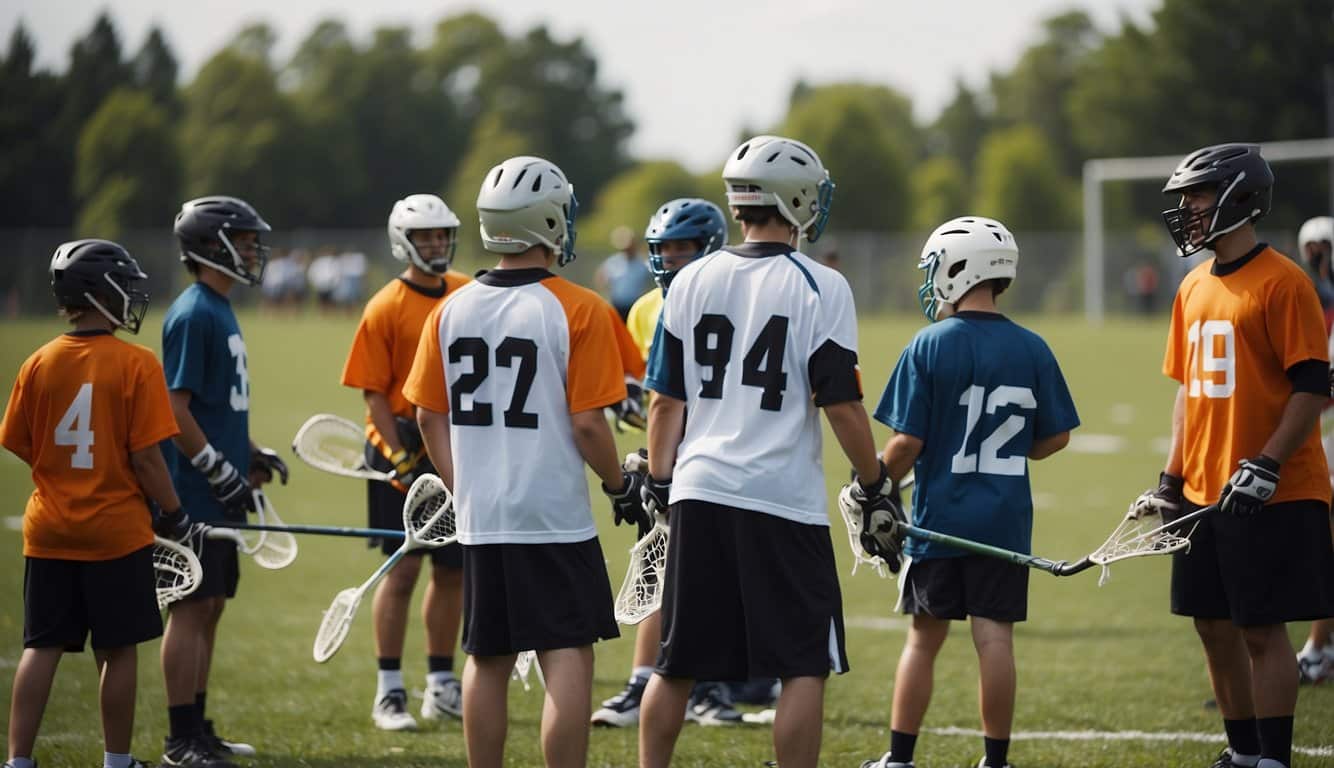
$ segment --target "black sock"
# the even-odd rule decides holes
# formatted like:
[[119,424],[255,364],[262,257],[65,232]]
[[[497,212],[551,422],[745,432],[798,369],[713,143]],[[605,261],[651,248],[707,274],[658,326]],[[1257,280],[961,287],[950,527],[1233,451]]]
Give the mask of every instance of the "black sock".
[[1262,757],[1280,761],[1285,766],[1290,765],[1294,716],[1259,718],[1256,722],[1259,738],[1260,748],[1259,752]]
[[382,671],[396,671],[401,669],[401,657],[378,657],[378,669]]
[[205,718],[206,698],[206,691],[201,691],[196,693],[195,700],[195,707],[198,713],[199,720],[201,725]]
[[428,655],[428,673],[448,672],[452,672],[454,659],[453,656],[440,656]]
[[1255,717],[1246,719],[1224,719],[1223,723],[1226,731],[1228,743],[1234,752],[1245,755],[1261,755],[1261,745]]
[[985,764],[992,768],[1002,768],[1006,765],[1008,750],[1010,743],[1010,739],[994,739],[984,736]]
[[168,707],[170,737],[174,739],[192,735],[197,731],[196,722],[197,710],[195,704],[185,704]]
[[910,734],[897,731],[891,731],[891,741],[890,752],[892,759],[896,762],[908,763],[912,761],[917,734]]

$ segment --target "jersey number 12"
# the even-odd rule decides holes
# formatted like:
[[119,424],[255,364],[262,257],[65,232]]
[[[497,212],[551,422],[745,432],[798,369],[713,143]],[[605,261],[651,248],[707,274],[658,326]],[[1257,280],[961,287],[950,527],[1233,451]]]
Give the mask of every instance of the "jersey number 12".
[[1027,387],[1003,385],[996,387],[987,395],[983,386],[972,385],[962,393],[958,404],[966,407],[966,426],[961,448],[952,458],[951,471],[956,474],[978,473],[1007,476],[1023,476],[1025,469],[1025,456],[1019,455],[1002,457],[998,455],[1001,448],[1024,429],[1027,420],[1025,416],[1013,413],[982,440],[977,453],[968,453],[969,442],[985,408],[986,414],[993,414],[1003,406],[1015,406],[1022,410],[1035,410],[1037,406],[1033,391]]

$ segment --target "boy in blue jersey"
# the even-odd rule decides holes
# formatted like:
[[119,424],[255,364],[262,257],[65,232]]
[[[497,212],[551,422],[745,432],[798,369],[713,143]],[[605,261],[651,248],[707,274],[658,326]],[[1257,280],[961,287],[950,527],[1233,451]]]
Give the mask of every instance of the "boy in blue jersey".
[[[895,484],[913,468],[916,480],[912,519],[917,526],[1024,553],[1031,552],[1032,504],[1026,458],[1043,459],[1064,447],[1079,420],[1059,366],[1044,340],[998,313],[994,299],[1015,278],[1018,253],[1013,237],[998,221],[966,216],[940,225],[927,241],[918,267],[927,271],[920,295],[924,312],[934,323],[918,333],[901,355],[874,416],[897,432],[884,447],[883,460]],[[910,561],[900,578],[900,609],[913,620],[895,678],[890,751],[862,768],[899,768],[913,765],[913,751],[931,695],[934,660],[954,620],[969,618],[978,659],[985,754],[979,766],[1005,767],[1015,700],[1015,671],[1012,640],[1014,623],[1026,619],[1028,573],[1025,567],[910,538],[905,549]]]
[[[245,513],[255,511],[252,490],[278,475],[285,484],[288,468],[275,452],[255,446],[249,438],[248,421],[250,392],[245,345],[237,321],[227,297],[234,285],[258,285],[262,275],[268,249],[260,244],[260,234],[271,228],[248,203],[235,198],[215,196],[188,201],[177,215],[174,230],[182,249],[181,259],[196,279],[172,304],[165,317],[163,331],[164,368],[173,412],[182,431],[164,450],[175,487],[196,522],[245,519]],[[163,758],[164,765],[227,766],[226,757],[254,755],[252,746],[219,739],[205,714],[206,688],[218,624],[227,599],[235,595],[239,574],[237,549],[231,541],[205,540],[199,557],[205,574],[193,595],[171,606],[161,651],[170,727]]]

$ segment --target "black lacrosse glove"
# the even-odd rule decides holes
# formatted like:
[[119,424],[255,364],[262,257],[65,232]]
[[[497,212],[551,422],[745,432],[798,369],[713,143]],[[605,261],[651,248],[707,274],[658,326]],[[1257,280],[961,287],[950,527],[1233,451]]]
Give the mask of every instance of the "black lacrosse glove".
[[175,511],[167,513],[157,511],[152,522],[152,528],[155,534],[163,538],[178,541],[184,541],[191,532],[191,521],[189,516],[182,507],[178,507]]
[[647,474],[641,492],[641,498],[644,510],[650,518],[654,518],[658,515],[666,515],[669,505],[672,480],[669,478],[665,480],[658,480]]
[[205,475],[214,496],[229,514],[244,516],[247,512],[256,512],[251,486],[247,478],[238,473],[232,464],[210,445],[206,445],[191,461],[192,465]]
[[645,481],[645,476],[634,472],[629,472],[622,470],[622,488],[617,491],[611,491],[604,482],[601,489],[610,499],[613,507],[615,524],[629,523],[638,526],[638,537],[641,538],[652,529],[653,521],[651,516],[645,512],[641,496],[641,490]]
[[1230,478],[1221,495],[1218,504],[1219,510],[1241,517],[1251,516],[1260,511],[1263,507],[1274,495],[1279,481],[1279,462],[1267,456],[1261,455],[1253,459],[1244,459],[1239,462],[1239,467]]
[[636,378],[626,375],[625,380],[627,396],[623,401],[609,407],[615,417],[614,426],[617,432],[624,432],[626,428],[642,431],[647,428],[647,419],[644,409],[644,392],[642,384]]
[[251,450],[249,473],[253,475],[257,474],[263,478],[262,482],[268,483],[273,481],[275,471],[282,485],[286,485],[289,477],[289,470],[287,465],[273,449],[258,447]]
[[423,450],[423,441],[417,421],[411,417],[395,416],[395,425],[400,444],[403,450],[410,455],[420,454]]
[[1158,514],[1166,523],[1174,520],[1182,510],[1184,478],[1163,472],[1159,476],[1158,488],[1145,490],[1131,505],[1128,516],[1132,519],[1137,519],[1143,516]]
[[893,573],[897,574],[901,567],[904,540],[907,534],[903,527],[907,522],[897,484],[890,481],[886,466],[880,461],[879,477],[868,486],[860,477],[852,484],[850,497],[862,511],[862,528],[859,537],[862,548],[870,555],[880,557]]

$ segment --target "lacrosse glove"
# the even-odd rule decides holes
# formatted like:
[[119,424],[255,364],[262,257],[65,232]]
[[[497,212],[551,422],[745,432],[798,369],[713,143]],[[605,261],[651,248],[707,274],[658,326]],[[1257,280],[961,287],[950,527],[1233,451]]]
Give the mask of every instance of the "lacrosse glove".
[[644,409],[644,391],[641,383],[633,377],[626,375],[625,380],[627,396],[624,400],[610,407],[615,417],[614,425],[617,432],[624,432],[627,427],[635,430],[644,431],[647,426],[647,419]]
[[622,470],[622,488],[614,492],[603,483],[602,489],[612,502],[615,524],[619,527],[623,522],[637,525],[640,539],[651,530],[653,525],[652,517],[646,513],[641,498],[641,489],[644,483],[644,475]]
[[1128,517],[1132,519],[1138,519],[1143,516],[1158,515],[1166,522],[1174,520],[1182,510],[1184,478],[1163,472],[1159,476],[1158,488],[1145,490],[1130,506]]
[[644,509],[649,518],[654,518],[658,515],[666,515],[668,509],[672,482],[670,478],[664,481],[658,480],[647,474],[641,492],[641,497]]
[[152,528],[155,534],[163,538],[175,541],[183,541],[190,535],[192,526],[189,515],[184,511],[183,507],[178,507],[175,511],[168,513],[157,511],[152,522]]
[[259,447],[252,450],[250,458],[249,474],[259,474],[265,483],[272,482],[276,471],[282,485],[286,485],[289,477],[289,470],[287,465],[273,449]]
[[862,548],[870,555],[880,557],[893,573],[897,574],[901,567],[904,540],[906,533],[902,526],[907,523],[897,484],[890,481],[886,466],[881,461],[879,477],[869,487],[859,478],[852,484],[850,494],[852,501],[860,508],[862,517],[862,528],[859,538]]
[[1274,495],[1279,479],[1279,463],[1268,456],[1261,455],[1253,459],[1243,459],[1223,490],[1218,503],[1219,510],[1241,517],[1251,516],[1260,510]]
[[192,465],[205,475],[214,496],[223,506],[228,513],[243,515],[247,512],[256,512],[251,486],[247,478],[238,473],[234,466],[210,445],[206,445],[191,461]]

